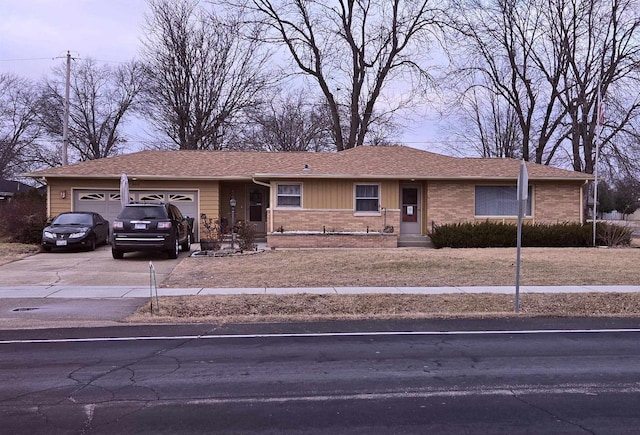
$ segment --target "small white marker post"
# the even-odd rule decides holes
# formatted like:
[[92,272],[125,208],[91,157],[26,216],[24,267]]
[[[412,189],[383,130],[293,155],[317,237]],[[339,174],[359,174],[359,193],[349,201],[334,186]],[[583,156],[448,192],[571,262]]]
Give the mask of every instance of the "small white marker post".
[[524,214],[526,211],[526,207],[528,196],[528,174],[525,162],[526,161],[522,160],[517,185],[518,216],[517,233],[517,248],[516,271],[516,283],[515,306],[515,313],[519,313],[520,274],[522,231],[522,222]]
[[149,260],[150,278],[150,311],[153,316],[154,310],[153,298],[154,294],[154,287],[155,289],[156,304],[155,309],[158,314],[159,312],[159,305],[157,289],[157,284],[155,270],[153,263]]

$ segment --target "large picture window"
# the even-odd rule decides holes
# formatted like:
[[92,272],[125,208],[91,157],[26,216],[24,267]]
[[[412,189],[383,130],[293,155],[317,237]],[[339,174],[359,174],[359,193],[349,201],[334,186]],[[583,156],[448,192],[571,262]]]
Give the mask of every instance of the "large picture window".
[[277,207],[301,207],[301,184],[277,184]]
[[[518,216],[517,186],[476,186],[475,191],[475,216]],[[529,185],[529,190],[525,213],[526,216],[531,216],[531,207],[532,189]]]
[[379,210],[380,199],[379,194],[379,185],[375,184],[361,184],[355,186],[355,212],[378,212]]

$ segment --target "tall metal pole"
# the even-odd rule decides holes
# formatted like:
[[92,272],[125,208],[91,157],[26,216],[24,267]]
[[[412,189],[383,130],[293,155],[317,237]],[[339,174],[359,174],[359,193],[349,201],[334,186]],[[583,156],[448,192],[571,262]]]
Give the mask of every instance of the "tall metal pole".
[[517,228],[517,247],[516,270],[515,304],[514,309],[515,313],[519,313],[520,297],[520,283],[521,261],[522,229],[523,218],[527,210],[528,192],[528,173],[525,161],[522,159],[517,184],[518,217]]
[[68,51],[66,56],[67,60],[66,67],[66,79],[65,96],[64,107],[63,130],[63,136],[62,159],[62,165],[65,166],[68,164],[68,129],[69,125],[70,85],[70,75],[71,55],[69,51]]
[[230,200],[231,212],[231,250],[235,249],[235,214],[236,200],[233,194]]
[[594,181],[593,204],[593,246],[596,247],[596,223],[597,219],[598,177],[599,144],[602,116],[601,86],[600,82],[598,82],[597,108],[596,106],[597,113],[596,116],[595,149],[594,172]]

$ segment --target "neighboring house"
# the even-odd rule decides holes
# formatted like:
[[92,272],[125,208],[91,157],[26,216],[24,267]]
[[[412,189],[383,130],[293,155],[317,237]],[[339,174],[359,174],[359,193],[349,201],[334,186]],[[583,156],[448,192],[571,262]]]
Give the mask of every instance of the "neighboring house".
[[[231,221],[231,197],[236,200],[235,219],[247,221],[255,225],[259,237],[266,238],[270,247],[354,246],[359,247],[398,246],[414,238],[426,237],[434,225],[485,220],[515,221],[517,217],[516,185],[521,161],[506,159],[457,158],[400,146],[388,147],[364,146],[336,153],[295,153],[208,151],[146,151],[39,171],[26,175],[46,179],[48,186],[48,213],[52,216],[67,210],[97,211],[111,222],[120,209],[119,181],[122,173],[128,174],[131,201],[162,201],[176,203],[184,214],[195,218],[197,224],[201,215]],[[540,223],[583,222],[583,190],[591,175],[531,163],[527,163],[530,191],[526,215],[526,221]]]
[[26,192],[34,188],[33,187],[23,183],[16,181],[0,179],[0,204],[9,200],[18,192]]

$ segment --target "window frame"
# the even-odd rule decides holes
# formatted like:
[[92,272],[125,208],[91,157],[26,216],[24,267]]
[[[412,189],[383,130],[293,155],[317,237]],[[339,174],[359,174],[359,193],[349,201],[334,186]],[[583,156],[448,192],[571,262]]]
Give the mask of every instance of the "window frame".
[[[517,186],[513,185],[491,185],[479,184],[474,186],[474,216],[477,218],[518,218],[517,190]],[[513,194],[513,198],[509,200],[515,208],[515,214],[508,213],[502,214],[498,213],[488,214],[490,213],[482,214],[478,213],[478,189],[480,188],[509,189]],[[528,218],[533,217],[533,185],[528,185],[528,197],[523,217]]]
[[[276,183],[275,196],[276,204],[276,208],[302,209],[303,199],[302,197],[303,193],[303,183],[299,182],[283,182],[281,183]],[[297,195],[293,194],[281,194],[279,191],[280,186],[298,186],[299,192]],[[299,205],[284,204],[280,204],[280,198],[282,197],[290,198],[295,197],[299,198]]]
[[[363,182],[361,183],[354,183],[354,205],[353,203],[354,210],[354,214],[361,215],[381,215],[381,206],[382,202],[381,193],[381,184],[373,182]],[[370,201],[374,199],[374,197],[358,197],[358,186],[375,186],[377,189],[377,195],[375,198],[377,201],[377,210],[358,210],[358,201]]]

